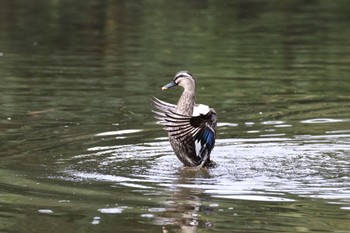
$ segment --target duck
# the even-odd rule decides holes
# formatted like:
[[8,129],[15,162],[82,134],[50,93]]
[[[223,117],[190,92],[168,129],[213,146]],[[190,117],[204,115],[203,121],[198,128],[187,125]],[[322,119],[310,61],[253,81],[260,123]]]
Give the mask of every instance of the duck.
[[179,71],[174,77],[171,82],[163,86],[161,90],[166,90],[178,86],[182,87],[183,91],[176,105],[161,100],[155,97],[152,98],[153,112],[159,124],[161,124],[167,132],[171,146],[177,157],[184,165],[186,167],[194,167],[198,169],[204,167],[211,167],[216,164],[210,159],[210,156],[215,144],[217,121],[217,115],[214,109],[204,104],[196,104],[195,99],[195,95],[196,81],[194,76],[188,71]]

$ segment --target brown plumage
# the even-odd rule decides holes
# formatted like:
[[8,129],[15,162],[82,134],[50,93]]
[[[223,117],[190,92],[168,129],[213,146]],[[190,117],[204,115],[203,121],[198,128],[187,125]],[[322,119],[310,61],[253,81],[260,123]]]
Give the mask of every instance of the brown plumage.
[[183,87],[184,90],[176,106],[153,97],[152,104],[153,102],[155,116],[159,123],[163,125],[168,134],[171,145],[177,157],[185,166],[196,167],[210,166],[212,163],[210,159],[210,154],[215,144],[216,126],[217,119],[215,110],[210,108],[207,106],[195,103],[195,87],[196,83],[194,77],[187,71],[180,71],[175,76],[173,80],[162,88],[164,90],[178,85]]

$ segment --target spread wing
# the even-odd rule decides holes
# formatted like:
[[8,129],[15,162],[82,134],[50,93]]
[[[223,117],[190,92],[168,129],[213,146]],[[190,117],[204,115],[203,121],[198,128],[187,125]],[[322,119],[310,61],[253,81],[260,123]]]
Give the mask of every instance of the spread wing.
[[159,98],[153,97],[152,99],[152,103],[155,108],[159,111],[163,112],[170,111],[170,110],[175,111],[176,105],[168,103],[164,101],[157,99]]
[[167,132],[168,131],[169,135],[174,137],[186,143],[190,143],[194,142],[199,143],[199,153],[196,154],[201,158],[203,153],[210,153],[214,146],[215,142],[216,129],[217,119],[216,113],[214,109],[210,109],[206,114],[201,114],[197,116],[186,116],[175,112],[175,105],[172,105],[154,98],[153,103],[154,108],[155,106],[155,118],[159,120],[158,123],[162,124]]

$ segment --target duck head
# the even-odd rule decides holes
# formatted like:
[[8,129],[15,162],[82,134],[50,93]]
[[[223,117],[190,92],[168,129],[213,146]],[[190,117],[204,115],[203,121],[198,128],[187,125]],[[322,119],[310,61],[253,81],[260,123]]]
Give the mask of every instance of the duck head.
[[177,73],[171,82],[161,88],[164,90],[171,88],[175,86],[181,86],[186,90],[194,90],[195,88],[195,79],[191,73],[187,71],[181,71]]

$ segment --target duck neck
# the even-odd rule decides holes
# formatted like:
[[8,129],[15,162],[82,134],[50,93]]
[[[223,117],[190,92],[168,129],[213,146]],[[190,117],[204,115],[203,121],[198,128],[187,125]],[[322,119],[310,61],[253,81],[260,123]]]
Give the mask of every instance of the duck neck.
[[177,104],[176,110],[176,114],[177,113],[188,116],[192,116],[195,103],[195,92],[190,90],[187,90],[185,89],[182,94]]

